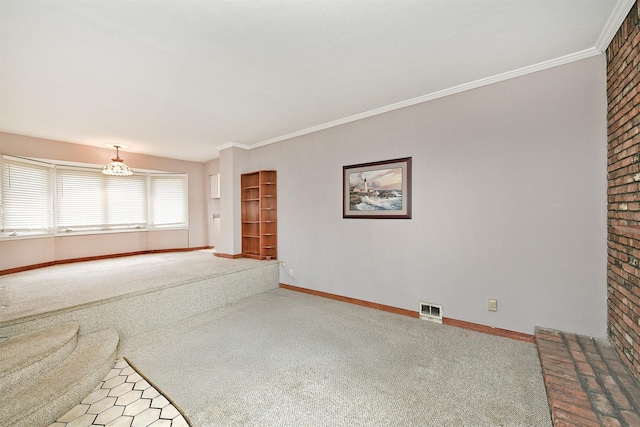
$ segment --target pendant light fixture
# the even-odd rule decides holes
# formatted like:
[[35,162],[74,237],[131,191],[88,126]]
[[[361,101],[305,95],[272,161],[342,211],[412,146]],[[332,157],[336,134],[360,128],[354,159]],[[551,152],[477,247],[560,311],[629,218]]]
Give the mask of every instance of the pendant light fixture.
[[133,175],[133,171],[124,162],[119,156],[119,145],[113,145],[116,149],[116,158],[113,158],[112,161],[103,168],[102,173],[106,175],[115,176],[129,176]]

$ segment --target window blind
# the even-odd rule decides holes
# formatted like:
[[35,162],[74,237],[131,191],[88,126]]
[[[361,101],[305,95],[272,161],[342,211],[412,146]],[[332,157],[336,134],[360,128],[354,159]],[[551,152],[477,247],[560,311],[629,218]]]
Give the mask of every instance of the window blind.
[[2,172],[0,176],[0,236],[16,236],[46,234],[53,232],[52,168],[50,166],[27,160],[9,159],[5,157],[1,160]]
[[147,181],[145,176],[139,175],[134,175],[126,177],[105,176],[106,186],[107,221],[110,227],[127,228],[135,227],[140,228],[146,227],[147,221]]
[[153,228],[174,227],[188,227],[187,175],[173,175],[151,175],[151,198],[152,196],[151,225]]
[[98,170],[88,170],[58,167],[57,172],[57,226],[59,231],[88,230],[103,230],[129,228],[141,228],[147,225],[146,177],[142,175],[135,175],[124,177],[105,176]]
[[70,231],[84,229],[101,229],[105,223],[104,206],[104,199],[102,195],[102,177],[94,171],[62,168],[58,167],[56,171],[57,179],[56,187],[57,213],[57,227],[59,231]]

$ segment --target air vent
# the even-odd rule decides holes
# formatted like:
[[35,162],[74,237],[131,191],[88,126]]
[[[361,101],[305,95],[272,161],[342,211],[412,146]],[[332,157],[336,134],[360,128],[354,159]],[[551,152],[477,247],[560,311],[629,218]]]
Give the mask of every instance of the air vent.
[[434,304],[420,302],[420,318],[442,324],[442,306]]

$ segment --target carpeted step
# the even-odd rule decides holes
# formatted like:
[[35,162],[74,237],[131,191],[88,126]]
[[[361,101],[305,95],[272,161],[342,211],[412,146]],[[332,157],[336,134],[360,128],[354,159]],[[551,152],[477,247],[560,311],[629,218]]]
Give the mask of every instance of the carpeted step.
[[24,427],[47,426],[54,422],[79,402],[97,386],[113,366],[115,359],[119,338],[117,331],[113,329],[108,329],[88,335],[80,336],[75,349],[65,360],[40,376],[33,379],[29,385],[13,393],[0,396],[0,426]]
[[0,345],[0,396],[8,395],[27,385],[32,378],[50,369],[62,361],[72,353],[76,346],[79,326],[78,322],[69,322],[10,337]]

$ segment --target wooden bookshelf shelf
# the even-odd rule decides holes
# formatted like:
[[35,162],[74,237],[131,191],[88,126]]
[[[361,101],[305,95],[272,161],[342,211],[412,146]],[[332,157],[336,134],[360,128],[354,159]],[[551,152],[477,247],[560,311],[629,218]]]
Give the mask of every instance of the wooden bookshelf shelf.
[[245,257],[264,260],[277,259],[277,176],[276,171],[258,171],[241,175],[241,195],[242,255]]

